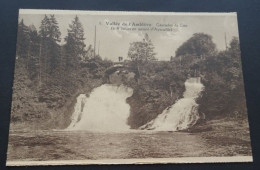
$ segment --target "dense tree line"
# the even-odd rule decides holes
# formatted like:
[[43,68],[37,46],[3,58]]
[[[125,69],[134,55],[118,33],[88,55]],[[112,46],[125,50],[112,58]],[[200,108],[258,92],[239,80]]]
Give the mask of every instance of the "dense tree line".
[[[16,65],[13,97],[12,116],[12,120],[23,120],[30,119],[33,117],[49,117],[53,116],[54,112],[64,107],[71,98],[78,93],[79,89],[89,88],[88,90],[101,83],[99,80],[102,77],[104,70],[112,64],[109,60],[103,61],[100,56],[95,56],[91,45],[86,48],[84,28],[77,15],[69,24],[67,34],[64,39],[64,43],[62,45],[61,33],[59,28],[59,24],[54,15],[45,15],[42,20],[38,31],[34,25],[26,26],[22,18],[18,25],[17,42]],[[21,91],[25,90],[30,90],[25,94]],[[94,80],[98,78],[98,83]],[[46,116],[41,115],[46,112]]]
[[198,101],[200,105],[199,109],[202,114],[206,114],[208,118],[224,117],[229,117],[244,118],[247,116],[246,103],[244,90],[244,86],[242,70],[240,54],[239,40],[235,36],[231,41],[228,48],[226,50],[222,51],[215,55],[211,56],[206,60],[201,63],[201,69],[203,73],[203,84],[205,85],[205,89],[201,97]]
[[237,37],[234,36],[226,50],[221,51],[217,51],[216,46],[212,40],[212,36],[202,33],[195,33],[190,39],[185,42],[178,48],[176,52],[176,56],[173,62],[178,62],[182,65],[184,69],[190,70],[189,73],[192,76],[200,76],[205,87],[205,88],[197,102],[199,103],[199,110],[201,117],[205,117],[207,119],[229,117],[244,117],[247,115],[243,81],[241,61],[240,52],[239,41]]
[[59,29],[58,23],[54,15],[49,16],[45,15],[42,21],[38,32],[34,25],[26,26],[22,19],[20,22],[18,28],[17,53],[18,58],[25,61],[29,72],[33,74],[37,74],[37,76],[31,78],[37,80],[39,85],[44,84],[48,82],[48,77],[62,70],[62,71],[66,70],[67,71],[79,65],[84,59],[89,58],[93,58],[92,54],[87,54],[86,46],[84,42],[84,31],[82,25],[77,15],[69,26],[68,33],[65,39],[65,44],[61,44],[61,33]]
[[[176,102],[177,99],[181,98],[185,89],[184,82],[190,76],[196,77],[200,76],[205,88],[198,100],[200,116],[209,119],[218,117],[233,116],[239,117],[244,116],[246,112],[243,82],[241,68],[239,45],[239,39],[234,37],[225,51],[218,51],[212,40],[212,36],[202,33],[196,33],[188,40],[181,45],[176,51],[175,57],[171,57],[171,61],[157,61],[153,43],[148,34],[145,34],[143,40],[130,43],[128,54],[130,61],[125,63],[126,68],[130,71],[134,72],[136,76],[136,81],[123,83],[135,89],[133,95],[127,101],[131,107],[131,112],[128,122],[132,128],[137,128],[157,117],[163,110]],[[36,118],[51,120],[56,120],[56,123],[65,122],[61,127],[65,127],[69,123],[77,95],[81,93],[89,93],[92,89],[101,85],[104,81],[105,70],[112,65],[112,61],[102,60],[100,56],[94,56],[94,50],[91,45],[86,47],[85,40],[86,38],[82,23],[77,15],[69,24],[67,34],[64,39],[64,44],[62,44],[61,33],[59,29],[59,25],[54,15],[45,15],[38,30],[32,25],[26,26],[22,20],[19,22],[18,31],[15,78],[13,90],[12,121],[27,120],[32,120]]]
[[127,99],[131,107],[131,113],[128,122],[133,128],[137,128],[157,117],[164,109],[173,104],[177,99],[181,98],[185,89],[184,84],[185,80],[190,77],[200,77],[205,89],[197,100],[200,117],[208,120],[218,118],[226,118],[230,117],[243,118],[247,115],[242,73],[240,54],[239,41],[236,36],[232,39],[227,49],[222,51],[218,51],[212,39],[212,36],[202,33],[195,33],[192,37],[185,42],[176,50],[175,57],[171,57],[170,62],[164,61],[156,61],[155,54],[153,51],[153,45],[151,40],[146,41],[148,35],[146,34],[143,41],[134,42],[130,44],[128,55],[132,62],[128,65],[139,75],[138,79],[138,83],[130,85],[134,88],[134,95]]

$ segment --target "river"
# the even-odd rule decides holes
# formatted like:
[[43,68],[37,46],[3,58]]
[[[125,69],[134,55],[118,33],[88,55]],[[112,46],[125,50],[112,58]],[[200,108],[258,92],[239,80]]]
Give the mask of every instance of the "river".
[[111,159],[151,158],[172,158],[187,157],[228,156],[247,155],[250,150],[250,142],[243,141],[239,141],[235,139],[231,141],[226,139],[227,140],[218,139],[220,140],[210,139],[199,133],[171,132],[141,131],[137,131],[121,133],[102,133],[83,131],[11,131],[10,133],[8,151],[8,161],[35,161],[62,160]]

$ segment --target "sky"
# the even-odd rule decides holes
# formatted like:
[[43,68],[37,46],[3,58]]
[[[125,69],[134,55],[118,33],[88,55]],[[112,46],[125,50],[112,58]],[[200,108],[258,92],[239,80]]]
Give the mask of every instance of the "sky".
[[[103,12],[97,11],[93,12],[87,11],[72,11],[36,10],[22,10],[19,15],[19,22],[22,18],[25,24],[29,26],[33,24],[38,31],[45,14],[48,16],[53,13],[57,20],[60,29],[62,42],[63,44],[69,25],[75,17],[77,15],[84,28],[85,38],[85,42],[87,46],[94,44],[95,25],[96,27],[96,54],[99,51],[100,56],[117,62],[119,55],[126,59],[130,43],[140,41],[144,38],[145,33],[147,33],[155,47],[156,57],[159,60],[170,60],[170,56],[175,56],[175,50],[191,37],[195,33],[205,33],[210,35],[213,37],[213,41],[217,46],[218,50],[225,50],[225,34],[228,43],[234,36],[238,37],[237,15],[233,13],[216,15],[216,13],[211,14],[177,13],[134,13],[126,12],[122,13],[118,12]],[[120,25],[112,26],[116,30],[111,30],[111,24],[116,23]],[[143,26],[135,26],[139,24],[143,24]],[[134,28],[137,30],[128,30]],[[123,26],[124,22],[127,26]],[[146,31],[142,29],[146,27]],[[143,30],[138,30],[140,28]]]

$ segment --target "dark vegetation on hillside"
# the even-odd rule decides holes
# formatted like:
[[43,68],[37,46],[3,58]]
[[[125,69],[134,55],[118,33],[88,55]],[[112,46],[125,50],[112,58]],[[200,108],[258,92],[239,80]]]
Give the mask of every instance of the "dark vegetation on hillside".
[[27,121],[32,122],[41,121],[43,128],[49,128],[53,126],[65,127],[69,124],[71,113],[73,113],[74,105],[78,94],[83,93],[89,94],[93,88],[100,86],[103,82],[103,76],[106,69],[112,65],[112,61],[103,60],[98,55],[94,56],[93,47],[85,48],[84,37],[84,31],[82,25],[77,15],[69,26],[68,33],[65,39],[65,44],[60,45],[60,33],[57,21],[53,15],[49,16],[45,16],[41,23],[39,32],[33,25],[25,26],[22,19],[18,27],[17,49],[15,71],[15,77],[13,89],[13,96],[11,122],[22,122]]
[[200,68],[202,75],[202,83],[204,84],[205,88],[201,96],[198,100],[199,105],[200,103],[199,112],[202,114],[206,114],[206,118],[208,119],[225,117],[246,118],[247,116],[246,104],[246,100],[244,90],[244,85],[242,71],[242,67],[241,63],[239,42],[238,38],[233,38],[227,50],[219,52],[215,55],[211,56],[206,60],[201,61]]
[[[130,67],[135,68],[139,77],[133,96],[127,100],[131,106],[131,114],[129,118],[129,123],[133,128],[137,128],[155,118],[167,107],[175,103],[177,99],[181,98],[185,89],[184,84],[185,80],[189,77],[200,77],[205,88],[197,101],[199,105],[199,111],[201,119],[199,122],[219,118],[241,118],[246,119],[247,114],[242,72],[240,53],[239,41],[237,37],[233,38],[230,43],[224,51],[218,51],[212,40],[212,36],[202,33],[196,33],[179,47],[176,52],[176,57],[172,58],[170,62],[165,61],[155,61],[155,53],[153,53],[153,45],[147,34],[142,42],[134,42],[130,46],[128,56],[131,60]],[[132,48],[135,43],[139,45],[135,45],[134,50]]]
[[[18,124],[22,122],[29,122],[25,125],[36,124],[35,128],[64,128],[69,125],[71,115],[73,111],[77,96],[81,93],[89,94],[95,88],[105,83],[114,83],[107,80],[109,67],[110,69],[114,63],[108,60],[103,60],[100,56],[96,55],[92,46],[86,47],[84,31],[82,25],[77,15],[69,26],[67,35],[65,38],[65,43],[61,45],[61,34],[56,20],[54,15],[49,16],[45,16],[38,31],[33,25],[28,26],[24,25],[23,20],[19,23],[18,30],[17,48],[16,61],[11,120],[12,124]],[[230,117],[242,118],[246,116],[246,108],[240,58],[239,41],[236,37],[233,39],[228,47],[225,51],[217,51],[216,46],[213,42],[211,36],[203,33],[195,34],[181,46],[176,50],[176,57],[172,57],[170,61],[157,61],[152,41],[146,33],[143,40],[131,43],[129,48],[128,57],[130,61],[123,63],[126,71],[135,73],[135,79],[130,81],[126,79],[122,83],[134,89],[133,95],[126,100],[131,105],[131,112],[128,121],[129,125],[133,128],[137,128],[157,117],[166,108],[175,103],[177,99],[181,98],[185,89],[184,84],[185,80],[190,76],[200,76],[205,87],[204,91],[197,101],[199,104],[199,112],[203,120],[208,120],[217,118]]]
[[179,60],[184,65],[183,69],[190,69],[192,74],[201,77],[205,88],[201,95],[197,100],[197,102],[199,105],[199,112],[202,118],[208,120],[218,118],[230,117],[241,118],[246,118],[247,114],[243,79],[241,62],[239,41],[237,37],[233,38],[230,43],[224,51],[217,51],[216,47],[212,41],[212,37],[208,35],[201,33],[197,33],[191,38],[181,46],[180,46],[176,52],[176,56],[175,60]]
[[131,113],[128,122],[132,128],[137,128],[141,126],[155,118],[166,108],[174,103],[179,98],[181,98],[184,91],[185,90],[184,83],[187,77],[184,70],[179,70],[180,68],[175,63],[171,63],[166,61],[155,61],[149,62],[143,64],[140,72],[142,75],[137,83],[130,85],[134,90],[133,95],[129,98],[127,100],[131,107]]

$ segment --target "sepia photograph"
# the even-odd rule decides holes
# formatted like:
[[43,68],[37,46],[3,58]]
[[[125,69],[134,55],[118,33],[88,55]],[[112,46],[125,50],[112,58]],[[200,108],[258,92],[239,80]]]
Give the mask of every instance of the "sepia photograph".
[[253,162],[241,59],[239,33],[236,13],[211,13],[157,12],[49,10],[20,9],[17,30],[17,38],[13,90],[6,166],[60,165],[115,164],[195,163],[238,162]]

